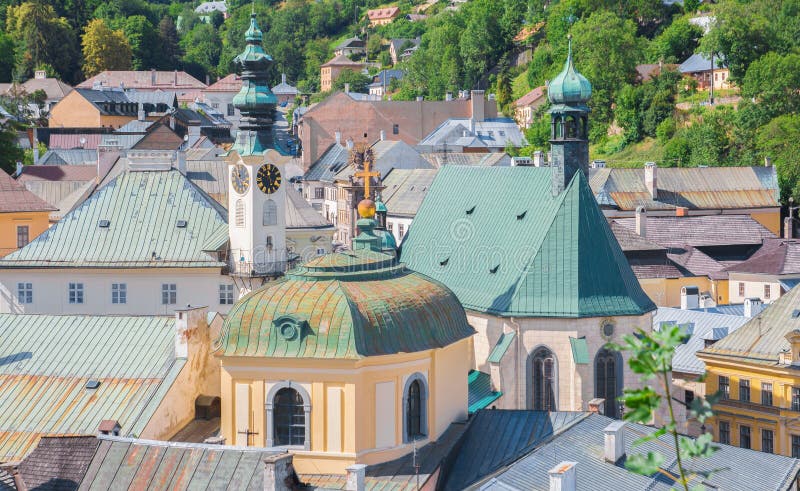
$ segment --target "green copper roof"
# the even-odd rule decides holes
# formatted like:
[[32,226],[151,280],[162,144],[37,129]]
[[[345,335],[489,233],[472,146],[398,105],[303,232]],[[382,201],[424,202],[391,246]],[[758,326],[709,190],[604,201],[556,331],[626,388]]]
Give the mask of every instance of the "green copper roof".
[[551,169],[546,167],[499,167],[479,168],[450,165],[440,170],[404,239],[401,258],[411,268],[444,283],[452,290],[467,309],[503,316],[544,317],[595,317],[617,315],[640,315],[653,310],[655,306],[642,290],[594,198],[582,172],[576,173],[564,192],[554,197],[551,193]]
[[267,86],[248,81],[244,81],[241,89],[234,97],[232,101],[235,107],[240,109],[249,109],[247,108],[257,109],[266,104],[277,104],[277,98]]
[[575,338],[571,337],[569,338],[573,357],[573,361],[577,364],[588,364],[590,360],[589,358],[588,347],[585,337]]
[[252,13],[249,27],[245,34],[246,41],[251,42],[257,42],[259,45],[262,41],[262,32],[259,27],[256,18],[256,14]]
[[501,335],[497,343],[493,348],[488,357],[487,361],[494,363],[500,363],[500,362],[507,351],[511,343],[514,340],[516,333],[513,331],[501,334]]
[[[15,315],[0,313],[0,436],[0,461],[18,460],[33,449],[42,435],[95,435],[100,422],[107,419],[119,420],[123,434],[139,435],[143,431],[186,362],[184,358],[175,358],[175,320],[170,317]],[[97,389],[86,389],[88,380],[100,381]]]
[[572,57],[571,39],[570,38],[568,56],[563,69],[548,85],[548,97],[551,103],[572,105],[577,104],[585,104],[591,96],[592,88],[589,81],[575,69]]
[[473,330],[467,323],[465,312],[453,294],[443,285],[407,268],[388,255],[367,249],[318,257],[287,273],[284,278],[268,284],[241,299],[231,310],[226,319],[217,342],[217,353],[223,356],[246,356],[284,358],[360,359],[364,357],[441,348],[473,334]]
[[176,170],[164,171],[124,172],[99,190],[83,203],[26,246],[0,260],[0,268],[17,267],[102,267],[109,268],[180,267],[219,267],[224,266],[203,251],[208,240],[227,225],[226,212],[222,207]]
[[489,374],[475,370],[470,370],[468,377],[468,413],[472,414],[487,407],[502,396],[502,392],[492,390],[491,382],[491,378]]

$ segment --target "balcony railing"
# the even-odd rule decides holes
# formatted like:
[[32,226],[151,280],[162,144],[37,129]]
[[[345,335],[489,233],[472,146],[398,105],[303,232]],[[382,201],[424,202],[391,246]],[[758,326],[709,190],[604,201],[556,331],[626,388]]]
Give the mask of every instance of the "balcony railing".
[[780,413],[781,408],[774,406],[769,406],[751,402],[747,402],[734,399],[721,399],[717,402],[720,405],[755,411],[777,415]]
[[288,261],[258,262],[237,261],[229,260],[229,274],[233,276],[260,277],[258,276],[272,276],[284,273],[288,268]]

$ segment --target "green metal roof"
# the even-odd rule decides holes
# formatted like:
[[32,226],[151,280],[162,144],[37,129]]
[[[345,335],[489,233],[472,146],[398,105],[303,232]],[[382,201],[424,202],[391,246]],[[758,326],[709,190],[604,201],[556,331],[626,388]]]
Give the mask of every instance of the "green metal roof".
[[474,331],[468,324],[464,310],[454,295],[445,286],[407,268],[388,255],[368,250],[359,250],[351,252],[332,254],[313,259],[301,267],[287,273],[284,278],[272,282],[244,297],[229,311],[217,343],[217,353],[223,356],[245,356],[287,358],[359,359],[364,357],[441,348],[472,335]]
[[572,55],[571,38],[569,44],[569,53],[563,69],[548,85],[548,97],[551,103],[558,105],[563,105],[568,106],[577,105],[574,109],[585,110],[585,104],[591,96],[592,90],[590,82],[581,74],[576,70],[573,63]]
[[471,414],[479,410],[484,409],[502,396],[502,392],[492,390],[491,382],[491,378],[489,374],[475,370],[470,370],[468,377],[468,413]]
[[498,340],[497,344],[493,348],[488,357],[488,361],[494,363],[499,363],[507,351],[511,343],[514,340],[516,333],[513,331],[507,333],[503,333]]
[[588,364],[590,360],[589,357],[588,346],[585,337],[575,338],[571,337],[569,338],[573,356],[573,361],[577,364]]
[[641,315],[657,308],[641,288],[594,198],[583,173],[577,173],[565,190],[557,196],[551,196],[551,168],[521,167],[495,167],[485,168],[445,166],[440,171],[404,239],[401,258],[410,268],[442,282],[456,294],[465,308],[500,316],[545,317],[595,317],[619,315]]
[[[203,251],[207,241],[224,227],[227,231],[227,214],[223,208],[176,170],[167,171],[125,172],[100,189],[80,206],[71,212],[25,247],[0,260],[0,268],[17,267],[100,267],[123,268],[167,267],[219,267],[223,265]],[[185,227],[178,227],[178,221],[185,221]],[[108,221],[106,228],[100,225],[103,221]]]
[[[19,315],[0,314],[0,436],[0,461],[19,459],[33,449],[42,435],[96,434],[100,421],[107,419],[120,421],[123,433],[138,435],[144,429],[186,362],[174,356],[175,319],[168,317]],[[100,381],[98,389],[86,389],[88,380]]]

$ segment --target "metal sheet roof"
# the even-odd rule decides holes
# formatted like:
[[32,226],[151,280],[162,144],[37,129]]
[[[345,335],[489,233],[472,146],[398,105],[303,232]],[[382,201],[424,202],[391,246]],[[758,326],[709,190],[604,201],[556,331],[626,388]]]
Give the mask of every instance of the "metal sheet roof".
[[440,147],[446,144],[451,145],[458,145],[457,140],[466,136],[478,138],[482,145],[493,148],[504,148],[509,144],[515,147],[521,147],[527,144],[524,136],[514,120],[510,118],[493,118],[480,121],[473,121],[469,119],[453,118],[445,121],[417,144],[421,147]]
[[60,148],[55,148],[47,151],[41,158],[37,165],[87,165],[96,164],[98,159],[98,154],[96,149],[69,148],[70,149]]
[[[760,245],[765,239],[776,238],[772,232],[748,215],[703,215],[676,217],[647,216],[646,240],[668,248],[682,248],[686,246],[702,247],[707,246]],[[613,222],[635,233],[635,218],[616,218]]]
[[468,413],[471,414],[487,407],[502,396],[502,392],[493,390],[490,375],[484,372],[474,370],[470,370],[468,377]]
[[96,149],[101,139],[102,134],[96,133],[74,134],[53,133],[55,134],[50,134],[48,149]]
[[381,197],[386,206],[389,216],[401,216],[414,217],[423,201],[439,169],[393,169],[382,182],[384,188],[381,192]]
[[684,310],[676,308],[659,307],[653,318],[653,330],[661,329],[662,324],[687,326],[686,331],[691,330],[691,335],[687,342],[676,348],[673,358],[673,371],[692,374],[701,374],[705,372],[705,363],[696,357],[696,353],[704,348],[706,339],[720,339],[714,329],[726,328],[731,333],[746,323],[750,319],[742,316],[728,315],[692,310]]
[[446,166],[440,170],[404,239],[401,256],[410,268],[442,282],[453,290],[467,309],[498,315],[542,317],[590,317],[616,315],[641,315],[656,308],[641,288],[594,198],[582,173],[577,173],[564,192],[554,197],[551,193],[551,169],[532,167],[492,167],[486,168]]
[[577,338],[569,337],[574,362],[577,364],[589,364],[590,360],[588,349],[588,347],[585,336]]
[[55,208],[53,206],[29,190],[24,186],[12,178],[2,170],[0,170],[0,213],[31,212],[51,211]]
[[79,489],[85,490],[127,489],[132,486],[154,490],[189,489],[218,489],[265,490],[264,476],[265,472],[264,458],[285,451],[270,449],[142,440],[101,435],[97,437],[100,444],[84,476]]
[[[675,454],[671,450],[671,435],[663,435],[654,441],[649,441],[633,446],[633,442],[643,436],[652,434],[656,428],[630,423],[626,424],[625,450],[627,454],[659,451],[666,457],[662,471],[650,476],[643,476],[629,471],[622,465],[607,463],[604,458],[604,428],[615,420],[596,414],[590,416],[578,422],[492,478],[485,480],[480,490],[550,490],[548,470],[565,461],[576,462],[577,490],[607,490],[624,491],[667,490],[677,488],[676,482],[667,476],[677,474]],[[725,445],[717,444],[720,448],[712,457],[683,461],[686,468],[697,473],[710,474],[702,479],[696,474],[690,482],[690,488],[704,483],[715,489],[760,490],[789,490],[800,469],[800,460],[788,457]]]
[[489,355],[486,361],[493,363],[499,363],[502,359],[516,335],[515,331],[502,333]]
[[333,182],[334,176],[348,164],[349,160],[349,152],[346,147],[340,144],[333,144],[306,173],[303,179],[306,181],[312,181]]
[[[227,223],[225,210],[175,170],[160,172],[140,172],[128,171],[121,174],[25,247],[3,258],[0,267],[125,267],[132,268],[155,267],[218,267],[222,265],[201,250],[207,238],[222,225]],[[181,229],[176,226],[177,220],[186,220],[189,224]],[[100,220],[109,220],[109,227],[99,227]]]
[[[15,315],[0,313],[0,352],[4,355],[0,372],[0,461],[20,459],[35,446],[41,435],[57,435],[95,434],[101,421],[107,419],[118,420],[125,434],[138,434],[143,430],[185,363],[185,359],[176,359],[174,353],[175,321],[170,317],[16,315]],[[85,388],[89,380],[100,381],[99,388],[92,390]]]

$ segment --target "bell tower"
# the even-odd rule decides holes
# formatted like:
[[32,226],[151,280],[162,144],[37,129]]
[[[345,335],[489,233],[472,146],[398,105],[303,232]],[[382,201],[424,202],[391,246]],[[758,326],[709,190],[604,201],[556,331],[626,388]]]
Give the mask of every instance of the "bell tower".
[[557,196],[565,189],[577,171],[582,170],[588,177],[589,153],[588,130],[588,115],[590,110],[587,104],[592,92],[591,83],[575,69],[573,64],[570,34],[568,56],[564,68],[548,85],[548,98],[552,105],[550,110],[551,124],[552,182],[552,193]]
[[234,106],[240,110],[242,115],[240,127],[229,158],[228,172],[229,178],[228,201],[230,252],[230,275],[243,277],[267,277],[280,275],[287,269],[286,228],[285,164],[288,159],[272,148],[272,121],[277,100],[268,87],[266,78],[267,70],[273,59],[262,49],[262,34],[253,13],[245,38],[247,43],[244,51],[233,60],[242,78],[242,88],[233,100]]

